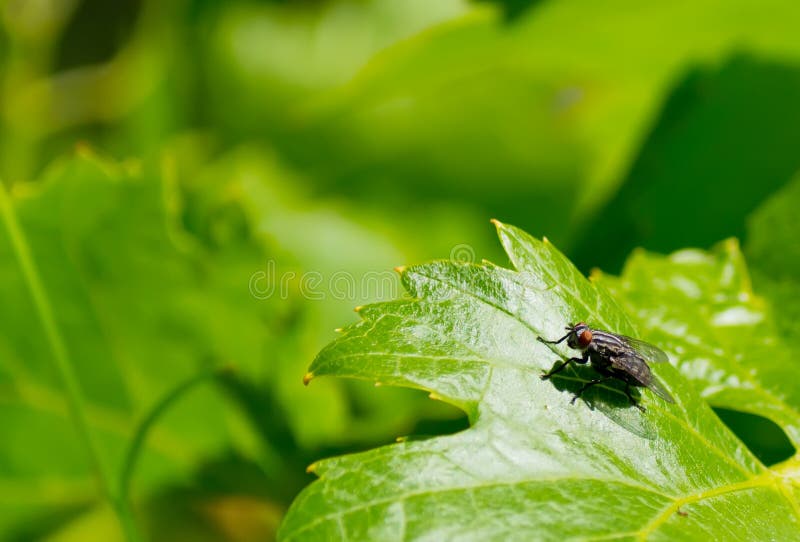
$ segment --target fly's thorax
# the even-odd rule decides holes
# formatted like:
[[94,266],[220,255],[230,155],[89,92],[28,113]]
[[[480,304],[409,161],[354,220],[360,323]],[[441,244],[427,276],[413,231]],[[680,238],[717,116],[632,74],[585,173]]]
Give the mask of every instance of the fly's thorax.
[[630,349],[617,337],[611,334],[601,331],[594,331],[591,344],[588,346],[599,354],[609,356],[621,356],[629,353]]

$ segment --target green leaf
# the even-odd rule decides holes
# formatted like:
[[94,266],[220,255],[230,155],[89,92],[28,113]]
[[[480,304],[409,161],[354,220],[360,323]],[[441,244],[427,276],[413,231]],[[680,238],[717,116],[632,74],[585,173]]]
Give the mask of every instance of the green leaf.
[[750,216],[746,247],[746,251],[751,266],[777,280],[791,279],[798,282],[800,274],[800,224],[797,220],[797,206],[800,202],[800,176],[797,176],[781,190],[775,193]]
[[[177,196],[159,176],[140,171],[135,165],[113,164],[85,154],[52,167],[40,183],[15,185],[13,204],[58,329],[64,339],[66,354],[83,396],[79,407],[84,413],[103,463],[119,473],[127,446],[141,420],[172,388],[221,362],[249,371],[260,360],[216,339],[220,314],[249,310],[251,324],[237,327],[238,337],[249,341],[253,353],[264,339],[263,329],[274,315],[271,308],[251,298],[245,285],[261,258],[242,258],[237,250],[220,251],[224,258],[201,251],[172,221]],[[66,406],[68,397],[59,380],[52,353],[5,227],[0,230],[0,375],[0,441],[0,538],[37,524],[37,517],[51,518],[52,526],[99,503],[103,497],[97,491],[88,459]],[[249,437],[247,424],[233,419],[230,399],[213,385],[197,386],[178,400],[147,435],[133,482],[137,495],[186,478],[201,462],[239,445],[242,436]],[[226,280],[238,284],[241,294],[218,286]],[[109,490],[115,498],[118,489],[115,484]]]
[[570,405],[571,394],[594,373],[587,367],[566,370],[564,377],[542,382],[537,375],[571,353],[564,345],[548,347],[535,339],[561,337],[565,323],[582,319],[599,328],[635,335],[636,330],[605,288],[586,280],[568,260],[547,241],[541,242],[513,227],[497,223],[500,238],[515,268],[440,262],[406,268],[401,275],[411,298],[362,308],[362,321],[346,329],[341,337],[322,351],[311,366],[311,376],[339,375],[420,388],[467,411],[472,426],[461,433],[387,446],[364,453],[324,460],[311,467],[321,477],[297,498],[278,533],[283,540],[432,538],[519,539],[788,539],[796,536],[800,515],[791,464],[779,471],[765,469],[669,363],[652,367],[677,401],[668,405],[647,390],[640,392],[646,413],[631,407],[616,383],[586,393],[585,400]]
[[753,273],[753,280],[757,290],[771,300],[776,316],[776,324],[787,341],[796,344],[800,339],[800,223],[797,219],[798,208],[800,208],[800,176],[796,176],[793,180],[767,200],[749,217],[745,251]]
[[736,241],[732,239],[722,243],[710,252],[686,249],[665,257],[638,250],[628,261],[620,278],[603,276],[601,282],[612,290],[636,318],[644,336],[670,353],[684,376],[693,382],[705,400],[714,406],[749,412],[769,418],[783,428],[796,448],[800,443],[800,367],[796,362],[796,345],[785,342],[774,320],[770,306],[753,293],[744,260]]

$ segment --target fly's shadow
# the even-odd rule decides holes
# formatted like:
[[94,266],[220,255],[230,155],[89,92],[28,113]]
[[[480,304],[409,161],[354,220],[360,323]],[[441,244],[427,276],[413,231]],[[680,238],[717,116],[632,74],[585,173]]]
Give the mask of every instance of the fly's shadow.
[[[579,365],[573,364],[561,372],[553,375],[544,381],[550,381],[558,391],[569,392],[574,403],[581,401],[593,408],[601,401],[611,407],[618,408],[629,408],[635,406],[627,396],[625,382],[615,378],[608,378],[599,373],[589,365]],[[629,388],[628,391],[637,405],[641,397],[640,392],[634,388]],[[550,372],[556,369],[565,362],[558,360],[552,366]],[[602,383],[585,387],[593,381],[606,378]]]
[[[625,392],[625,382],[618,379],[611,379],[590,387],[581,393],[579,398],[575,399],[573,408],[584,407],[599,411],[615,423],[627,431],[643,438],[652,440],[656,434],[647,417],[632,405]],[[564,399],[569,403],[589,381],[604,377],[589,365],[570,364],[572,365],[542,382],[551,385],[569,397]],[[637,402],[641,400],[640,390],[634,388],[629,390],[630,394]],[[551,371],[559,367],[564,361],[558,360],[551,366]]]

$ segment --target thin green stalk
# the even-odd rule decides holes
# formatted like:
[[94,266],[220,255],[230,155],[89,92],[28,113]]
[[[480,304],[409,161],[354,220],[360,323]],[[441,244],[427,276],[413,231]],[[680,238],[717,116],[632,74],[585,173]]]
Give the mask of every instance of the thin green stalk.
[[65,392],[70,416],[84,445],[104,496],[115,510],[127,540],[134,542],[140,540],[132,517],[128,516],[125,507],[121,506],[112,486],[112,475],[91,433],[86,412],[84,395],[68,353],[65,343],[55,320],[53,310],[42,283],[27,241],[19,224],[5,185],[0,180],[0,213],[34,304],[47,341],[52,352],[55,366]]
[[142,448],[151,429],[161,416],[174,403],[197,385],[207,380],[218,377],[231,371],[229,367],[223,366],[206,370],[178,384],[161,398],[150,410],[139,424],[133,438],[129,444],[124,458],[119,480],[120,499],[124,507],[130,507],[130,488],[133,475]]

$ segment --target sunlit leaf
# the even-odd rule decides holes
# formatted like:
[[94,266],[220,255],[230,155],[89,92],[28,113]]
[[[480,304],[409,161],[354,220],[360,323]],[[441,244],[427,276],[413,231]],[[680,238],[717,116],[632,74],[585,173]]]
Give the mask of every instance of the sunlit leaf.
[[570,405],[571,393],[594,373],[582,367],[550,382],[537,377],[570,351],[561,345],[550,348],[536,341],[537,336],[559,337],[566,322],[584,320],[597,327],[633,335],[636,329],[605,289],[586,280],[551,244],[534,239],[514,227],[498,224],[498,232],[515,270],[487,264],[465,265],[442,262],[410,267],[401,273],[411,298],[362,308],[362,320],[322,351],[311,366],[309,378],[335,374],[430,390],[434,397],[459,405],[470,415],[471,428],[454,435],[409,441],[359,454],[324,460],[311,467],[321,478],[297,497],[280,530],[281,539],[377,538],[614,539],[682,540],[791,538],[796,535],[800,517],[789,464],[780,472],[765,469],[719,420],[695,390],[668,364],[653,366],[677,401],[669,405],[646,390],[640,393],[646,413],[633,408],[614,383]]
[[796,177],[793,181],[766,201],[749,218],[745,249],[749,264],[753,271],[753,280],[757,290],[770,299],[776,316],[776,324],[786,339],[796,345],[800,338],[800,222],[797,218],[800,207],[800,177]]

